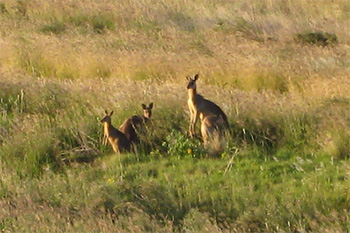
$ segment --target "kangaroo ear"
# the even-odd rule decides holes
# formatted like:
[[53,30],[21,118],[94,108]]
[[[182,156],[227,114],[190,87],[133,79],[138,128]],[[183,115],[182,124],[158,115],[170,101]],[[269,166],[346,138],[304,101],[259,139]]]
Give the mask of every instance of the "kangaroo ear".
[[194,77],[194,81],[196,81],[198,79],[199,75],[200,74],[196,74]]
[[147,105],[143,104],[141,105],[144,110],[146,107],[146,106]]
[[115,111],[111,111],[110,116],[112,116],[114,112]]
[[105,109],[105,114],[108,115],[108,111],[106,110]]
[[149,104],[149,109],[152,109],[153,107],[153,102]]
[[188,76],[186,76],[186,79],[189,81],[193,80]]

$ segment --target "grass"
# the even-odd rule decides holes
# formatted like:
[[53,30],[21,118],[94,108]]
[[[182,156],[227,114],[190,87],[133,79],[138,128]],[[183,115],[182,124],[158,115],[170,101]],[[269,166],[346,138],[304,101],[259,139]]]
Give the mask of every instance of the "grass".
[[[200,1],[170,1],[165,4],[158,1],[102,1],[98,2],[65,0],[61,2],[0,0],[1,37],[0,74],[0,217],[0,232],[31,232],[103,232],[118,231],[125,232],[349,232],[349,157],[350,153],[349,102],[349,30],[344,30],[349,24],[349,4],[341,0],[317,2],[293,1]],[[198,92],[219,105],[228,116],[230,131],[221,145],[203,148],[200,138],[191,139],[187,136],[189,115],[186,103],[187,98],[185,77],[199,72]],[[105,110],[114,110],[113,124],[118,127],[127,117],[141,113],[141,103],[155,103],[152,119],[134,154],[114,155],[110,146],[101,146],[102,126],[99,121]],[[325,46],[321,34],[331,36],[332,44]]]

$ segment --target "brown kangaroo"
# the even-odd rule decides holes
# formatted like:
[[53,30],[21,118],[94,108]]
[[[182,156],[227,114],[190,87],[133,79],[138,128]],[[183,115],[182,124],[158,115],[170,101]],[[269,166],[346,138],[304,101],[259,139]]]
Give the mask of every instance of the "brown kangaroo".
[[131,150],[130,149],[130,144],[127,138],[124,133],[123,133],[114,127],[111,123],[111,116],[113,115],[113,111],[111,111],[109,115],[107,111],[108,110],[105,111],[106,115],[101,121],[103,123],[104,133],[102,144],[107,146],[107,141],[109,141],[109,142],[112,147],[114,152],[118,153]]
[[190,120],[189,133],[191,137],[195,136],[195,126],[198,119],[198,117],[203,121],[204,118],[210,115],[219,116],[221,116],[223,121],[224,121],[226,127],[228,127],[228,124],[227,117],[220,107],[213,102],[204,98],[204,97],[198,94],[197,95],[196,86],[196,82],[198,79],[199,74],[195,74],[194,78],[187,77],[188,81],[189,81],[187,86],[188,96],[188,105],[190,112]]
[[222,132],[226,125],[226,123],[220,114],[219,116],[216,115],[207,115],[201,122],[201,132],[203,140],[204,145],[208,145],[209,142],[220,142],[221,140]]
[[150,103],[148,107],[144,104],[142,104],[143,114],[142,116],[138,115],[135,115],[125,120],[121,126],[119,128],[120,131],[125,134],[130,143],[131,144],[135,144],[139,143],[139,138],[137,133],[138,131],[138,127],[143,124],[145,123],[151,118],[152,114],[153,103]]

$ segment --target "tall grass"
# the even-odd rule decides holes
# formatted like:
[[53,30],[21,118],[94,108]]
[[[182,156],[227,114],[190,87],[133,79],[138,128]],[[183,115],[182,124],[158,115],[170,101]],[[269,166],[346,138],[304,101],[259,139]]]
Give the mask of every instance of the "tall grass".
[[[349,231],[349,157],[350,153],[349,102],[349,31],[345,29],[350,21],[349,4],[341,0],[320,2],[312,1],[194,1],[97,1],[10,1],[0,1],[1,40],[0,69],[0,210],[0,231],[107,232],[111,231],[150,232],[250,232],[344,232]],[[215,151],[203,147],[200,138],[192,139],[187,136],[189,114],[187,109],[185,77],[199,72],[198,92],[219,105],[228,115],[230,129],[221,150]],[[111,146],[101,146],[102,126],[99,121],[105,109],[114,110],[113,125],[118,126],[127,118],[135,114],[141,114],[140,104],[154,102],[153,116],[133,153],[114,156]],[[322,44],[308,42],[319,32],[336,36],[338,43]]]

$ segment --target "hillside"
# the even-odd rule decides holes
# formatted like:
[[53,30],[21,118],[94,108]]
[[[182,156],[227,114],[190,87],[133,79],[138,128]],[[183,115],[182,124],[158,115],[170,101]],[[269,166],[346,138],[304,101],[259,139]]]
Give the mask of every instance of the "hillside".
[[[343,0],[306,1],[268,0],[218,0],[214,1],[204,0],[187,1],[121,0],[76,1],[72,0],[0,0],[0,232],[282,232],[350,232],[350,160],[350,2]],[[198,92],[220,106],[228,116],[230,131],[218,151],[214,144],[209,149],[203,147],[201,140],[188,138],[189,114],[187,104],[186,77],[199,73]],[[154,104],[152,119],[135,153],[115,155],[109,145],[102,146],[102,126],[100,122],[105,110],[114,110],[112,122],[117,128],[127,117],[142,113],[141,103]]]

